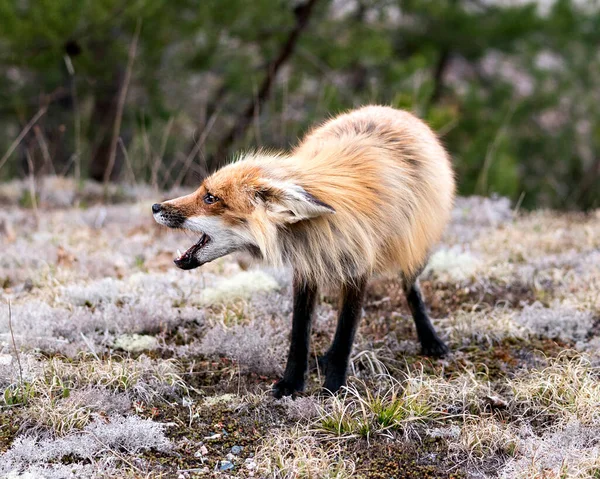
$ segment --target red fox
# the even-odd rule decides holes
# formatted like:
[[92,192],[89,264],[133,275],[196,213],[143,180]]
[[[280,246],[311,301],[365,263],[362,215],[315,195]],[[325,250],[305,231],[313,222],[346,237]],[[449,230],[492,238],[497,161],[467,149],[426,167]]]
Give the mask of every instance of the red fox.
[[212,174],[192,194],[152,206],[155,221],[168,227],[189,229],[201,235],[198,241],[174,261],[180,269],[192,269],[235,251],[244,250],[273,266],[292,265],[294,301],[290,350],[283,378],[274,385],[273,393],[277,397],[303,392],[308,365],[311,320],[320,288],[335,286],[341,290],[341,302],[336,333],[331,346],[322,359],[325,372],[324,389],[334,393],[344,385],[353,341],[361,315],[367,280],[375,273],[400,273],[424,355],[444,356],[449,350],[438,336],[426,312],[416,278],[425,266],[432,247],[439,239],[450,217],[455,191],[454,175],[448,155],[431,129],[411,113],[383,106],[366,106],[331,119],[313,130],[290,153],[261,151],[241,155],[239,159]]

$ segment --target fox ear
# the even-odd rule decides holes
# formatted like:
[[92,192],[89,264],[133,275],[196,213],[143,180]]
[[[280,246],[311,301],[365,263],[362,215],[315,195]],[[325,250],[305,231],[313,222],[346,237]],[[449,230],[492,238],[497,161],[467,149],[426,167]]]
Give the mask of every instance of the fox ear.
[[299,221],[314,218],[326,214],[335,214],[335,209],[329,205],[321,201],[313,195],[309,193],[302,187],[291,182],[283,181],[269,181],[260,192],[259,195],[266,204],[267,210],[274,218],[284,223],[295,223]]

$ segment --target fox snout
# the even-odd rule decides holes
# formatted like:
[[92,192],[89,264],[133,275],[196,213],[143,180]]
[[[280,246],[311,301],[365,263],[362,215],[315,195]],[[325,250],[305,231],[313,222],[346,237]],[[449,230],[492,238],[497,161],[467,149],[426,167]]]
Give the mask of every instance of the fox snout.
[[154,218],[158,223],[171,228],[178,228],[182,227],[186,219],[185,215],[184,215],[176,208],[170,205],[165,204],[156,203],[152,205],[152,211]]
[[[152,211],[155,221],[164,226],[171,228],[185,229],[198,235],[198,240],[183,252],[179,251],[174,261],[177,267],[187,270],[196,268],[232,252],[244,249],[254,250],[259,247],[251,240],[250,235],[242,226],[232,221],[228,222],[226,214],[222,214],[222,206],[205,195],[192,194],[187,196],[152,205]],[[203,201],[198,201],[199,197]]]

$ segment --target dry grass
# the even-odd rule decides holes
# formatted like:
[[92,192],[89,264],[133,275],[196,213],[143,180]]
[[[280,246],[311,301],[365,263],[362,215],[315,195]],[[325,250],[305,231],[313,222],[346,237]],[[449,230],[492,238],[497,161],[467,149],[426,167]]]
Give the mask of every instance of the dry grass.
[[542,369],[534,369],[509,381],[514,397],[514,407],[524,415],[540,420],[565,424],[569,422],[576,421],[584,425],[591,425],[600,426],[600,368],[592,366],[589,357],[577,355],[573,357],[572,353],[567,353],[551,360],[548,366]]
[[457,344],[467,345],[473,343],[491,345],[496,344],[506,338],[526,339],[532,331],[518,321],[518,313],[505,305],[499,305],[495,307],[486,307],[479,311],[458,311],[443,321],[443,325],[447,332],[451,341]]
[[[308,478],[391,477],[558,478],[598,477],[600,466],[600,394],[598,325],[600,317],[600,215],[561,215],[549,212],[515,215],[507,201],[476,198],[459,199],[450,229],[421,282],[436,325],[454,352],[443,361],[420,358],[410,314],[395,282],[385,279],[371,287],[351,366],[352,379],[337,397],[317,396],[322,379],[318,370],[311,372],[305,397],[275,401],[268,392],[284,366],[292,308],[289,271],[250,270],[228,257],[190,273],[172,267],[173,252],[191,242],[187,235],[158,228],[147,211],[155,199],[151,190],[109,188],[109,196],[121,202],[137,197],[137,204],[94,204],[105,196],[90,183],[77,188],[66,180],[46,179],[39,186],[39,225],[29,210],[16,206],[28,184],[7,184],[0,186],[0,200],[12,205],[0,213],[0,287],[13,306],[12,328],[23,371],[20,378],[5,307],[0,305],[0,462],[2,477],[70,477],[146,477],[231,477]],[[313,322],[313,356],[324,353],[335,326],[335,299],[327,291]],[[90,432],[102,436],[105,446],[98,449]],[[80,443],[96,452],[88,458]]]
[[481,468],[483,464],[487,469],[496,468],[503,463],[506,459],[517,455],[520,442],[518,435],[513,425],[500,422],[493,417],[487,416],[482,416],[465,421],[460,430],[458,440],[451,444],[451,449],[460,457],[466,457],[468,465],[474,469]]
[[355,465],[339,444],[334,442],[324,443],[305,430],[298,428],[293,428],[286,432],[274,434],[264,440],[258,448],[254,459],[256,471],[262,477],[277,479],[311,479],[315,478],[332,479],[356,478]]
[[543,479],[552,478],[587,479],[597,478],[600,471],[600,445],[598,439],[600,431],[597,427],[593,428],[585,427],[578,423],[572,423],[563,427],[547,431],[539,436],[530,430],[522,431],[518,446],[517,454],[506,463],[501,469],[499,475],[502,479],[523,478]]
[[406,438],[417,437],[422,430],[424,425],[430,428],[459,419],[464,420],[482,413],[486,407],[484,398],[488,396],[491,387],[484,375],[466,372],[451,379],[446,379],[426,373],[421,369],[398,369],[371,377],[368,382],[355,379],[337,395],[326,399],[318,407],[317,419],[313,423],[313,430],[318,433],[340,437],[362,437],[367,439],[379,435],[394,437],[396,432]]
[[34,421],[36,425],[42,426],[54,432],[59,436],[64,436],[77,429],[81,429],[91,422],[94,416],[98,414],[108,415],[127,412],[131,407],[131,402],[127,396],[109,393],[97,388],[85,390],[78,390],[73,393],[69,393],[63,390],[63,396],[53,397],[45,391],[39,391],[37,396],[31,398],[30,403],[23,418],[24,424]]
[[47,429],[60,436],[65,435],[76,429],[81,429],[99,415],[107,416],[130,411],[133,402],[173,401],[180,397],[189,393],[189,388],[180,374],[180,368],[174,360],[152,360],[144,356],[134,359],[117,360],[112,358],[103,361],[90,355],[83,355],[78,361],[74,362],[53,358],[46,362],[41,362],[36,375],[23,383],[16,381],[4,389],[3,401],[5,406],[24,406],[21,415],[22,427],[41,427]]

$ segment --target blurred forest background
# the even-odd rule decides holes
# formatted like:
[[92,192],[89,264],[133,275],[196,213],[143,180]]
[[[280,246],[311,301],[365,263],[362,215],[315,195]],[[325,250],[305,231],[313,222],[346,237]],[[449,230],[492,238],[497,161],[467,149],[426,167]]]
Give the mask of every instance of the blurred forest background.
[[501,194],[529,208],[589,209],[600,206],[600,8],[597,1],[387,0],[0,0],[0,179],[55,174],[105,182],[148,183],[159,189],[197,183],[198,179],[228,160],[238,149],[259,147],[289,148],[310,125],[338,111],[373,102],[414,110],[436,129],[454,158],[462,194]]

